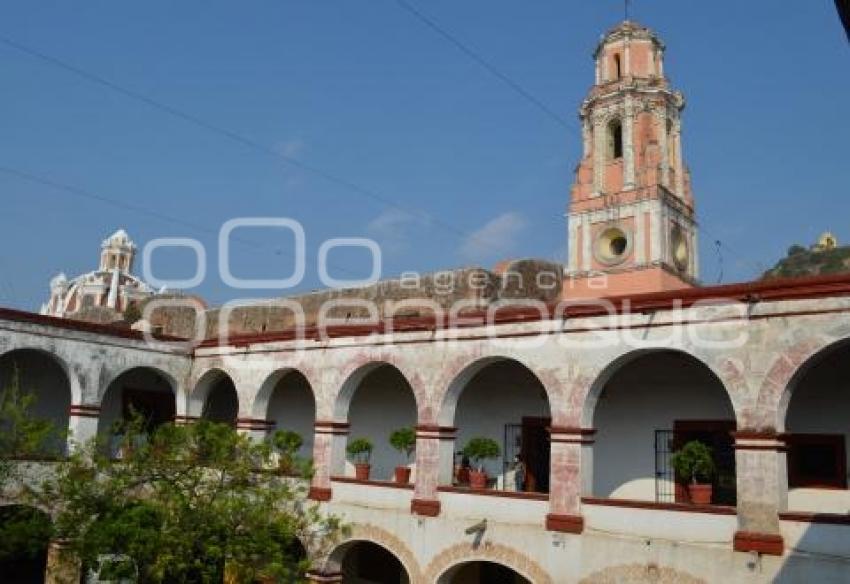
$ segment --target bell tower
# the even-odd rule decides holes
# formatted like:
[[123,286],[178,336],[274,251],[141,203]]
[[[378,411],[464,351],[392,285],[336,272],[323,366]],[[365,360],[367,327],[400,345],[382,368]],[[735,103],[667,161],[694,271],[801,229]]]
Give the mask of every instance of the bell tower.
[[583,139],[583,157],[578,166],[568,209],[569,256],[564,285],[564,296],[568,298],[600,297],[677,289],[695,286],[698,270],[696,251],[697,237],[689,173],[683,161],[681,134],[681,116],[685,103],[682,93],[673,90],[664,74],[664,45],[654,32],[633,22],[625,21],[604,35],[594,53],[596,81],[580,108]]

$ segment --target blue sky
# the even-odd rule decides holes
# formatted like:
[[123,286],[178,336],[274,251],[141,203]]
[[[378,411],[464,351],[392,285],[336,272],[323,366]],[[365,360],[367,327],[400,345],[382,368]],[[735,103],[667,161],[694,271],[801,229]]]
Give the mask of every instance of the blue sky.
[[[209,248],[207,280],[193,291],[215,303],[245,295],[278,295],[280,291],[235,291],[222,284],[217,272],[216,232],[224,221],[239,216],[286,216],[302,221],[307,233],[307,276],[300,289],[317,288],[316,251],[328,237],[373,237],[383,245],[383,275],[477,264],[488,266],[505,257],[564,258],[565,207],[580,149],[575,114],[594,77],[591,53],[601,33],[622,19],[621,1],[408,0],[568,122],[567,128],[510,88],[391,0],[224,2],[5,2],[0,6],[0,35],[245,137],[263,149],[251,148],[0,44],[0,165],[78,188],[129,207],[86,198],[0,172],[0,304],[35,310],[46,297],[49,278],[61,269],[71,276],[95,268],[100,240],[122,226],[140,243],[159,237],[196,237]],[[634,18],[656,29],[668,45],[667,74],[687,96],[684,153],[692,171],[701,235],[702,279],[709,284],[718,280],[720,268],[712,241],[723,240],[723,282],[751,279],[795,242],[810,243],[827,227],[850,243],[850,174],[846,139],[850,132],[850,51],[831,1],[681,2],[681,0],[634,1]],[[278,230],[244,233],[233,249],[233,273],[245,277],[283,277],[291,271],[291,239]],[[185,250],[157,254],[154,265],[158,277],[189,277],[193,271],[192,253]],[[355,190],[283,163],[268,152],[280,152],[356,186]],[[332,260],[364,276],[370,269],[364,252],[339,252]],[[365,190],[395,205],[390,207],[362,194]]]

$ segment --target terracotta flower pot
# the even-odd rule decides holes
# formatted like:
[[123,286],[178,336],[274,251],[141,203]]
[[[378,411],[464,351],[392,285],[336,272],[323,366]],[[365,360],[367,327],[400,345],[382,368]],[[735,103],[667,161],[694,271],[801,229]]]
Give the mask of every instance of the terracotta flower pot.
[[370,474],[371,465],[368,463],[355,463],[355,478],[358,480],[369,480]]
[[691,502],[696,505],[711,505],[712,497],[713,488],[711,484],[689,484],[688,489]]
[[409,467],[401,466],[396,467],[394,472],[395,478],[395,482],[399,484],[408,484],[410,480],[411,473],[411,469]]
[[469,470],[469,476],[470,488],[479,490],[486,489],[487,485],[487,476],[486,472],[473,470]]

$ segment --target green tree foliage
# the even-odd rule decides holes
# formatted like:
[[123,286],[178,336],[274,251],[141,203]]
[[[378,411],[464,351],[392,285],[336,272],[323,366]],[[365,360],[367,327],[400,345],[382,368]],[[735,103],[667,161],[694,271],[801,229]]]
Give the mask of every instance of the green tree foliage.
[[716,469],[711,450],[708,446],[701,442],[694,440],[687,443],[679,450],[674,453],[671,458],[671,464],[680,479],[686,481],[690,481],[694,483],[701,482],[709,482],[715,473]]
[[358,438],[349,442],[346,448],[347,452],[355,462],[364,464],[369,462],[373,448],[373,444],[368,438]]
[[389,441],[392,447],[404,455],[408,461],[415,449],[416,438],[415,430],[409,426],[395,430],[390,434]]
[[467,457],[474,463],[478,463],[477,467],[480,471],[484,460],[499,458],[501,452],[498,443],[490,438],[482,437],[476,437],[469,440],[469,441],[463,449],[463,455]]
[[278,461],[280,471],[285,474],[290,474],[299,470],[303,474],[309,474],[309,461],[300,460],[297,454],[303,444],[302,436],[294,431],[284,430],[277,430],[271,437],[271,443],[279,458]]
[[56,445],[60,443],[64,435],[49,421],[36,418],[31,412],[36,399],[33,393],[21,389],[19,372],[15,369],[7,383],[0,387],[0,492],[6,489],[19,478],[20,461],[35,457],[57,457],[60,453]]
[[122,437],[122,460],[110,460],[102,443],[93,440],[69,458],[42,490],[43,501],[55,509],[57,534],[67,540],[86,565],[96,565],[98,557],[108,553],[132,557],[139,570],[140,583],[194,583],[221,582],[226,567],[230,582],[251,582],[260,577],[279,582],[300,582],[307,565],[298,541],[315,553],[323,553],[344,529],[336,518],[321,515],[316,506],[306,502],[307,482],[279,476],[273,472],[272,444],[250,440],[226,425],[203,421],[187,426],[163,425],[148,433],[141,418],[128,424]]

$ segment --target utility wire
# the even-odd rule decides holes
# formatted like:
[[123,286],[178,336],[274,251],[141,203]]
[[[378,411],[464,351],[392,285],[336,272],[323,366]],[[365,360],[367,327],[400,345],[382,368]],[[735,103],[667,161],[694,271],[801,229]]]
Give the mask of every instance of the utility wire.
[[[415,17],[422,23],[458,49],[492,75],[499,79],[507,86],[562,126],[574,130],[580,138],[579,132],[576,126],[568,122],[540,99],[493,65],[485,58],[473,50],[455,35],[419,10],[406,0],[396,0],[396,4]],[[757,263],[745,257],[724,243],[720,238],[715,236],[702,222],[695,226],[714,240],[719,252],[719,247],[724,247],[744,262],[756,267],[756,275],[760,271]],[[627,21],[629,16],[629,2],[626,0],[625,7]],[[721,280],[723,276],[721,264]]]
[[472,233],[468,233],[445,222],[420,211],[408,209],[370,189],[338,175],[285,154],[234,131],[208,121],[200,117],[121,85],[100,75],[91,72],[53,56],[25,45],[8,37],[0,35],[0,43],[15,50],[135,101],[142,103],[156,110],[220,136],[255,151],[314,175],[369,199],[384,207],[389,207],[414,217],[419,217],[463,239],[478,240],[493,247],[493,242],[486,238],[481,238]]
[[578,130],[575,124],[568,121],[520,84],[504,73],[446,29],[405,0],[396,0],[397,5],[420,21],[434,32],[446,40],[469,58],[487,71],[516,93],[525,99],[553,120],[562,126],[573,130],[577,132]]

